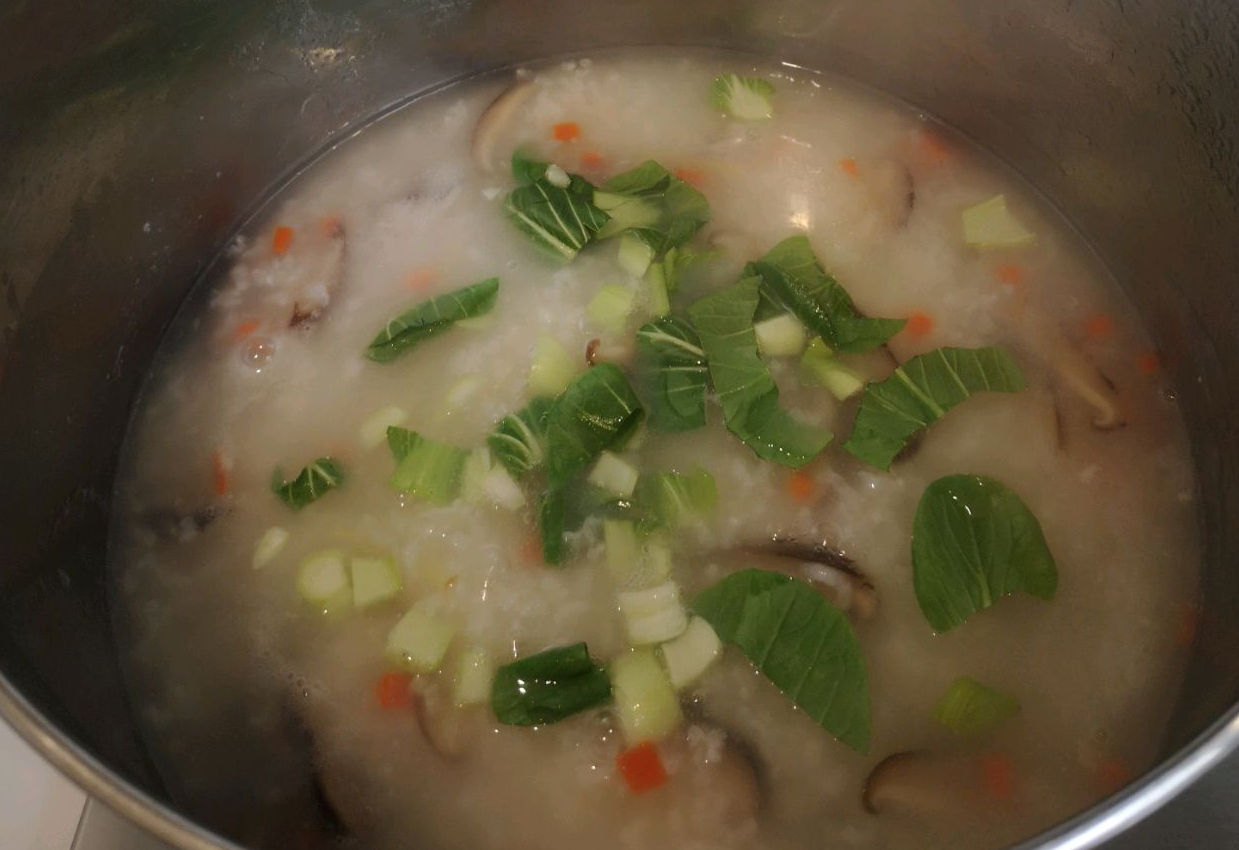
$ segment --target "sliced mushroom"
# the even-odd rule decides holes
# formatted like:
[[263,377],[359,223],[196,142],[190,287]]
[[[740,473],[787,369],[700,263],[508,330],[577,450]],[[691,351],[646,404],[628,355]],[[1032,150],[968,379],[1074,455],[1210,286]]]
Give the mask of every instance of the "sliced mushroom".
[[415,703],[415,712],[419,727],[433,750],[442,757],[453,760],[463,757],[481,736],[484,714],[479,707],[461,707],[455,705],[432,690],[421,694]]
[[472,134],[471,151],[473,160],[483,171],[493,172],[499,169],[498,151],[502,149],[501,142],[504,133],[536,90],[531,81],[518,79],[498,96],[483,112],[476,123]]
[[586,362],[591,366],[604,362],[611,363],[621,366],[627,366],[635,355],[635,341],[632,335],[604,341],[600,340],[591,340],[586,349]]
[[315,252],[301,260],[312,270],[295,283],[294,301],[288,324],[290,328],[305,328],[319,319],[328,306],[332,296],[342,280],[345,264],[346,240],[343,227],[335,222],[320,238],[319,242],[306,249]]
[[683,816],[685,826],[696,839],[706,841],[732,836],[755,827],[764,799],[759,762],[753,749],[735,734],[709,721],[702,720],[689,724],[682,735],[663,743],[662,747],[674,769],[666,790],[669,808]]
[[216,520],[229,512],[230,508],[224,505],[209,504],[190,511],[179,510],[173,507],[161,507],[144,510],[140,515],[143,523],[160,541],[187,541],[203,531]]
[[601,340],[597,338],[593,338],[587,344],[585,354],[585,358],[587,366],[591,367],[597,364],[597,355]]
[[878,604],[878,595],[875,587],[855,565],[854,561],[842,552],[825,542],[807,543],[794,538],[777,536],[768,542],[746,546],[744,550],[754,554],[775,556],[795,562],[787,571],[806,581],[817,590],[833,605],[843,611],[853,613],[858,620],[868,620],[875,615]]
[[894,228],[900,228],[906,225],[915,204],[915,187],[912,174],[906,166],[891,157],[860,161],[855,172],[865,190],[871,205],[885,223]]
[[974,810],[985,803],[975,760],[921,751],[909,751],[891,754],[877,764],[866,779],[862,793],[862,804],[867,811],[874,814],[897,812],[923,817],[950,815]]
[[1122,427],[1125,423],[1114,385],[1082,351],[1067,337],[1053,320],[1039,310],[1029,309],[1017,324],[1025,343],[1057,376],[1062,386],[1088,404],[1094,411],[1092,423],[1097,429],[1108,430]]

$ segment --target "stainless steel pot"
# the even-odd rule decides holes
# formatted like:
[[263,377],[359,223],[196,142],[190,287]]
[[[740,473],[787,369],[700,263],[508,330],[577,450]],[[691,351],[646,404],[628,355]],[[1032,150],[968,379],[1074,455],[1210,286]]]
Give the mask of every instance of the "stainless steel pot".
[[794,64],[843,73],[907,99],[999,152],[1064,210],[1093,241],[1141,311],[1174,374],[1194,442],[1205,541],[1203,617],[1181,707],[1165,739],[1162,764],[1125,791],[1025,846],[1064,849],[1089,847],[1137,820],[1182,789],[1239,742],[1239,221],[1239,6],[1215,0],[560,0],[100,0],[87,4],[0,1],[0,304],[0,712],[69,777],[152,833],[183,850],[236,846],[191,821],[189,812],[224,833],[242,834],[221,816],[184,799],[172,800],[143,754],[118,673],[104,575],[110,485],[126,419],[161,333],[203,266],[261,197],[310,155],[401,99],[476,71],[544,56],[628,44],[710,45],[772,54]]

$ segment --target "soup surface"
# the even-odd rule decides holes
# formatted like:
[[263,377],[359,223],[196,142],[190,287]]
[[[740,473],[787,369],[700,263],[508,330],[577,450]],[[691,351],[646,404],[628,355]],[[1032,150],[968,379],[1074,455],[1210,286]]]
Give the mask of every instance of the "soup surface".
[[1134,313],[1073,231],[990,157],[903,107],[830,78],[725,56],[678,56],[655,51],[609,54],[466,83],[413,103],[334,149],[292,183],[240,237],[169,342],[133,425],[119,493],[112,567],[134,703],[168,787],[201,817],[254,844],[391,848],[990,847],[1031,834],[1109,794],[1151,764],[1191,640],[1197,563],[1191,466],[1178,412]]

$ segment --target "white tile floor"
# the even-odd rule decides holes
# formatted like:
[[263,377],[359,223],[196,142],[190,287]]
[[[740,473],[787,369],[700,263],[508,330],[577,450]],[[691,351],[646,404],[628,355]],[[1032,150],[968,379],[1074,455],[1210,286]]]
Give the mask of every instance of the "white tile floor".
[[85,800],[84,794],[41,760],[7,725],[0,721],[0,847],[4,850],[69,850]]

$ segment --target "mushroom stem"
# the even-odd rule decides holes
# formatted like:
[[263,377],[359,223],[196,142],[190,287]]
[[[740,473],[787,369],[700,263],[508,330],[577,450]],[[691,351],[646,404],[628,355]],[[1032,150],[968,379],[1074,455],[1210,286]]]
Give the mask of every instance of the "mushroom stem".
[[744,551],[754,554],[774,556],[797,563],[785,571],[806,581],[821,593],[833,605],[843,611],[852,613],[860,620],[868,620],[875,615],[878,604],[878,595],[875,587],[855,565],[854,561],[842,552],[825,542],[805,543],[793,538],[776,536],[769,542],[742,547]]

